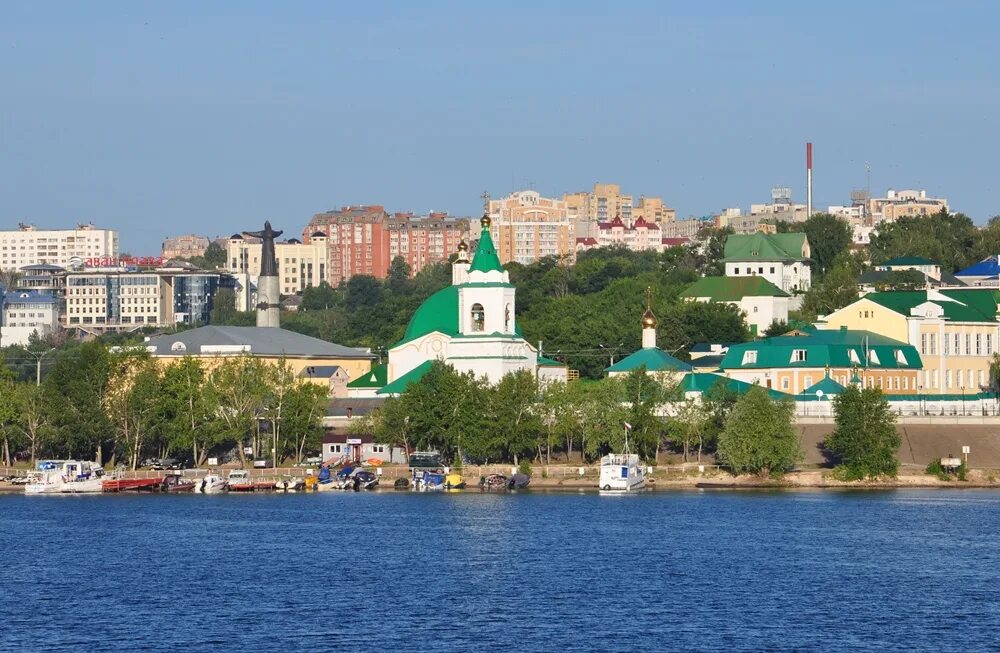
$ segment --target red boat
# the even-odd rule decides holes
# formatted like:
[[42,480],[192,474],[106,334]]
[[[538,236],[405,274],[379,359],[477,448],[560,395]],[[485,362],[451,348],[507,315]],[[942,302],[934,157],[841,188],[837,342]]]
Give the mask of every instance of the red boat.
[[107,479],[102,482],[102,491],[106,493],[116,493],[128,491],[157,491],[164,482],[164,477],[146,479]]
[[185,479],[179,474],[172,474],[165,477],[162,482],[160,490],[164,492],[175,493],[193,491],[196,485],[196,481],[192,479]]

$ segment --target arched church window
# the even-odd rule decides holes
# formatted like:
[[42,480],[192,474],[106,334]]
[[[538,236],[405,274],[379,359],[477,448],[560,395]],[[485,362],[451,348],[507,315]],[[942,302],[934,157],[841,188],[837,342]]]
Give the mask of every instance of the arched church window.
[[472,332],[481,332],[485,330],[485,315],[483,306],[477,302],[471,307],[472,327]]
[[511,313],[511,305],[507,304],[505,308],[505,314],[504,321],[505,331],[509,332],[511,329],[511,322],[512,318]]

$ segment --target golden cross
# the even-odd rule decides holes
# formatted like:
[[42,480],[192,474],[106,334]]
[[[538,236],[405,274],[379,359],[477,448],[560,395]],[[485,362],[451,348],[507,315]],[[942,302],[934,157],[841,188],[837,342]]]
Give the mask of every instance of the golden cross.
[[488,191],[484,191],[481,197],[483,201],[484,214],[489,214],[490,195]]
[[651,309],[651,300],[652,294],[651,287],[647,285],[646,294],[647,306],[647,310]]

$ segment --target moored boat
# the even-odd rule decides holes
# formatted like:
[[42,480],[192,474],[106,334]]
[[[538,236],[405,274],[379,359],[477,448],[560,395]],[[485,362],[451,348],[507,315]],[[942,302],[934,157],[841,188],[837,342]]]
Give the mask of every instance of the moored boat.
[[214,473],[209,473],[197,482],[194,491],[198,493],[211,494],[216,494],[228,492],[228,485],[225,479],[219,475]]
[[197,480],[184,478],[180,473],[166,475],[161,484],[161,490],[170,493],[176,493],[193,491],[197,484]]
[[36,495],[41,494],[101,493],[104,470],[100,466],[86,461],[66,460],[44,460],[38,462],[35,469],[28,474],[28,481],[24,486],[26,494]]
[[638,491],[644,488],[646,481],[644,468],[640,463],[639,455],[630,453],[628,441],[628,433],[631,427],[626,424],[624,451],[619,454],[609,454],[601,458],[599,487],[602,492],[613,493],[626,493]]

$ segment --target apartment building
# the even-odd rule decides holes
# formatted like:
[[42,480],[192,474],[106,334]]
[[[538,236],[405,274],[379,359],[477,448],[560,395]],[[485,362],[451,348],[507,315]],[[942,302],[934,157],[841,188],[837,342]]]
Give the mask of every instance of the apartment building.
[[389,234],[386,227],[388,215],[382,205],[345,206],[313,216],[303,233],[304,240],[311,240],[317,231],[327,235],[329,249],[327,278],[330,284],[336,286],[357,274],[362,274],[383,278],[387,276],[391,259]]
[[[294,238],[275,243],[275,255],[278,267],[279,291],[282,295],[294,295],[309,287],[317,286],[323,281],[328,281],[329,251],[329,240],[325,232],[317,230],[304,242]],[[256,286],[261,266],[262,245],[259,239],[234,233],[227,242],[227,270]]]
[[949,210],[948,201],[944,198],[933,198],[927,196],[926,190],[897,190],[889,189],[884,198],[869,198],[868,203],[868,209],[874,223],[885,221],[891,222],[903,217],[915,217],[928,216],[939,212]]
[[676,220],[676,211],[664,204],[662,199],[658,197],[650,197],[640,196],[639,203],[632,208],[631,215],[634,220],[642,219],[650,223],[662,224],[672,222]]
[[208,323],[216,291],[221,287],[233,288],[235,281],[230,275],[179,268],[164,268],[149,270],[115,268],[72,272],[67,275],[65,327],[98,334],[109,331],[124,331],[150,326],[167,326],[179,323]]
[[34,225],[21,223],[16,230],[8,230],[0,231],[0,270],[16,270],[26,266],[41,264],[57,265],[65,268],[82,266],[87,259],[104,258],[117,258],[119,254],[119,239],[117,231],[98,228],[92,224],[77,224],[74,229],[64,229],[50,230],[39,229]]
[[468,240],[470,232],[470,218],[450,217],[445,212],[432,212],[426,216],[418,216],[411,213],[397,213],[387,220],[385,227],[389,238],[389,252],[390,262],[398,256],[403,258],[409,266],[411,275],[416,274],[429,264],[448,260],[450,255],[458,249],[458,245],[464,240]]
[[535,191],[527,190],[513,193],[505,198],[490,201],[488,209],[491,220],[491,235],[495,243],[501,263],[515,262],[527,264],[547,256],[563,257],[571,263],[575,258],[575,230],[576,216],[571,214],[567,201],[543,197]]

